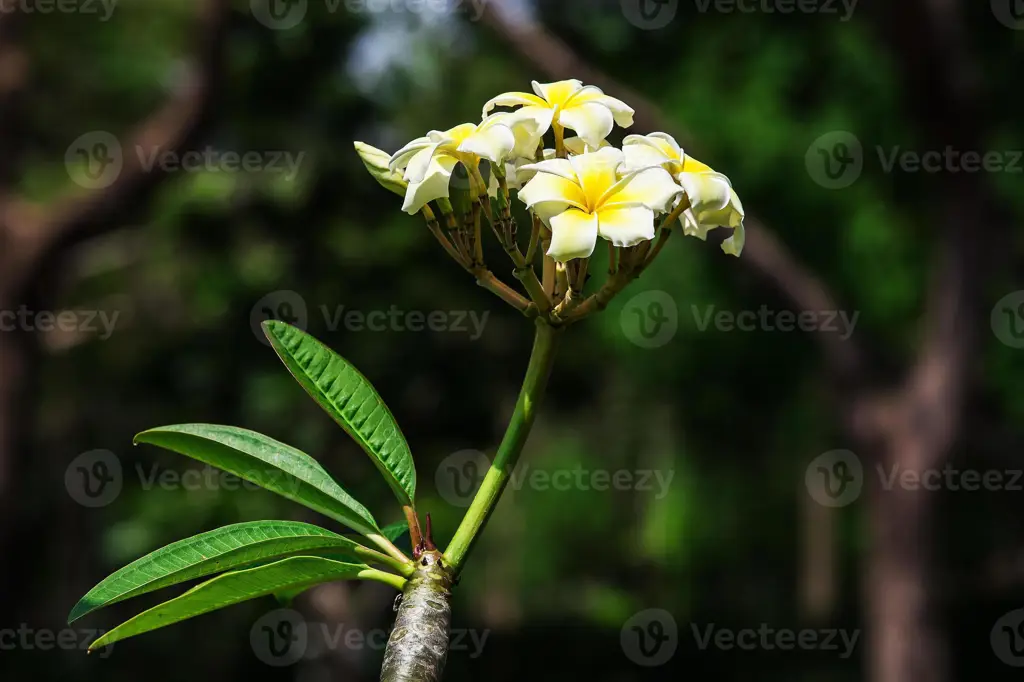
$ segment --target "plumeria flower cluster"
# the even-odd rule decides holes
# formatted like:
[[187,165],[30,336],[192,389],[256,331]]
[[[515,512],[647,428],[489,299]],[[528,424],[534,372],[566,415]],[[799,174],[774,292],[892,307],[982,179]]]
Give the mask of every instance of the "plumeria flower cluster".
[[[686,154],[669,134],[626,135],[620,150],[606,140],[615,127],[631,128],[634,112],[627,104],[575,79],[544,84],[533,82],[533,93],[507,91],[484,104],[480,123],[466,123],[413,140],[392,155],[356,141],[356,149],[369,171],[382,186],[404,197],[403,211],[423,214],[431,231],[449,254],[482,284],[527,315],[542,316],[552,323],[572,322],[606,306],[609,300],[648,266],[674,230],[705,240],[708,231],[721,226],[733,231],[721,246],[726,253],[739,256],[744,244],[743,207],[728,178]],[[513,262],[515,275],[526,290],[527,298],[495,277],[484,263],[481,235],[484,218]],[[583,298],[590,260],[600,238],[608,244],[609,278],[591,297]],[[531,224],[529,243],[524,254],[512,209],[513,190],[525,208]],[[542,261],[542,279],[533,270],[539,253]]]

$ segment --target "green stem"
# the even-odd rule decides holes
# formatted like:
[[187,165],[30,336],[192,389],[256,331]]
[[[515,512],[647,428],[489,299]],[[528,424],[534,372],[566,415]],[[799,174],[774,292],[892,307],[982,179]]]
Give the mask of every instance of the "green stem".
[[444,555],[445,561],[457,574],[461,569],[465,559],[494,509],[512,473],[525,444],[540,406],[554,360],[559,330],[550,326],[543,318],[538,318],[533,348],[523,385],[511,420],[492,464]]
[[404,589],[407,581],[403,577],[375,569],[370,568],[360,571],[357,575],[358,579],[378,581],[394,587],[400,591]]

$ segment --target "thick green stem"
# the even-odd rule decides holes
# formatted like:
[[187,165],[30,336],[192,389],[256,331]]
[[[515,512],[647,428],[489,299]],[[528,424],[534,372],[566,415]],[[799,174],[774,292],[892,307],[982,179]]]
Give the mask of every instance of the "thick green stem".
[[550,326],[545,319],[538,318],[533,350],[520,394],[511,420],[493,462],[443,557],[451,570],[458,573],[461,569],[465,559],[494,509],[516,465],[538,412],[554,360],[559,330]]

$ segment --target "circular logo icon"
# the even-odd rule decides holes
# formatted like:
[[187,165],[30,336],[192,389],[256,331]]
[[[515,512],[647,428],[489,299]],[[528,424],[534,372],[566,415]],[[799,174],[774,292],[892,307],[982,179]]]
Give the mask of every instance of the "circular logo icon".
[[810,178],[819,185],[827,189],[841,189],[851,186],[862,174],[864,161],[862,145],[856,136],[846,131],[832,131],[817,138],[810,146],[805,155],[805,165]]
[[626,19],[635,26],[643,30],[655,30],[663,28],[673,21],[678,9],[678,0],[620,0],[622,12]]
[[674,338],[678,330],[678,309],[674,298],[666,292],[659,290],[652,290],[635,295],[625,304],[620,315],[620,324],[627,339],[641,348],[652,349],[662,347]]
[[277,320],[289,324],[305,331],[308,325],[308,312],[306,303],[302,296],[295,291],[287,290],[280,290],[268,294],[259,300],[252,308],[250,314],[250,325],[257,339],[266,345],[271,345],[262,328],[262,323],[268,320]]
[[994,653],[1005,664],[1014,667],[1024,667],[1024,609],[1017,609],[1002,616],[995,624],[990,634],[990,642]]
[[301,660],[306,653],[308,642],[308,627],[301,614],[291,609],[278,609],[264,615],[253,624],[250,633],[250,643],[257,658],[267,665],[278,667],[290,666]]
[[991,0],[991,8],[994,15],[998,21],[1009,28],[1016,30],[1024,30],[1024,0]]
[[1019,290],[1005,296],[997,302],[992,311],[990,320],[994,334],[1001,342],[1010,347],[1019,349],[1024,347],[1024,290]]
[[438,492],[448,503],[454,506],[464,508],[469,507],[474,496],[490,466],[490,461],[485,454],[477,450],[467,449],[455,453],[445,458],[438,467],[435,473],[435,485]]
[[632,616],[624,625],[620,633],[620,644],[625,655],[636,664],[647,667],[655,667],[665,664],[673,657],[678,645],[678,629],[674,617],[668,611],[661,609],[647,609]]
[[117,180],[123,168],[123,154],[120,142],[113,134],[105,131],[92,131],[82,135],[71,143],[65,152],[65,166],[71,180],[85,189],[101,189],[107,187]]
[[119,495],[123,487],[123,472],[119,458],[110,450],[93,450],[79,455],[70,463],[65,472],[65,486],[68,493],[74,500],[85,507],[94,508],[103,507],[113,502]]
[[253,15],[259,23],[273,30],[287,30],[295,27],[305,18],[308,7],[308,0],[250,0],[250,8]]
[[821,505],[829,507],[844,507],[859,498],[863,485],[863,468],[859,458],[850,450],[832,450],[817,457],[810,463],[805,472],[805,483],[810,496]]

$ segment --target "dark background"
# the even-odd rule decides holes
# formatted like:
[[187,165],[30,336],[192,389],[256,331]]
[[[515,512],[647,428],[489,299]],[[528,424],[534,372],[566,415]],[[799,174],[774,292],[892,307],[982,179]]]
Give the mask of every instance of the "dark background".
[[[695,239],[675,238],[652,268],[605,312],[567,331],[544,410],[523,458],[533,469],[672,473],[669,489],[554,490],[528,484],[505,494],[456,591],[454,627],[487,637],[481,653],[453,650],[445,680],[581,679],[864,680],[879,682],[1009,679],[1024,660],[1024,526],[1017,474],[1022,466],[1022,238],[1017,225],[1024,210],[1020,74],[1024,44],[1020,1],[923,0],[860,2],[849,17],[840,5],[764,4],[651,3],[641,15],[635,2],[489,2],[482,17],[468,4],[433,13],[416,3],[309,3],[294,26],[272,25],[256,0],[121,0],[105,22],[85,2],[44,13],[45,0],[0,3],[0,310],[82,311],[68,330],[46,332],[22,323],[0,332],[0,678],[7,680],[375,680],[381,648],[311,640],[302,662],[275,668],[262,661],[253,623],[278,607],[269,599],[251,602],[115,645],[109,655],[86,655],[75,647],[166,596],[148,595],[64,625],[78,597],[113,570],[165,543],[229,523],[269,517],[330,523],[267,492],[146,483],[153,471],[179,475],[196,467],[180,456],[130,444],[135,433],[154,425],[202,421],[254,428],[312,453],[385,524],[401,514],[366,458],[303,393],[252,330],[266,307],[291,317],[305,305],[308,329],[355,363],[376,384],[400,422],[417,458],[420,509],[432,512],[439,539],[446,542],[463,514],[444,478],[475,449],[492,455],[513,405],[528,354],[531,327],[448,260],[422,224],[366,174],[351,147],[355,138],[391,151],[428,130],[478,120],[483,101],[501,92],[572,76],[600,86],[638,109],[633,132],[671,131],[694,155],[730,176],[748,211],[748,248],[739,260]],[[311,631],[376,633],[390,626],[393,592],[381,585],[338,583],[314,589],[295,602]],[[320,308],[486,314],[483,333],[331,326]],[[142,168],[136,149],[303,155],[295,178],[275,170]],[[837,311],[858,316],[853,335],[697,324],[710,305],[717,311],[811,311],[821,323]],[[858,634],[851,657],[817,644],[792,650],[698,646],[709,626],[737,633],[743,629]],[[862,490],[834,508],[815,502],[816,458],[849,450],[862,466]],[[630,297],[654,291],[672,298],[679,321],[651,349],[637,344]],[[102,507],[83,505],[75,458],[98,450],[122,469],[122,482]],[[95,149],[97,130],[115,136],[124,165],[106,187],[86,187],[77,151]],[[921,154],[948,149],[994,155],[1003,168],[973,171],[949,156],[927,169],[886,162],[894,150]],[[955,471],[931,490],[883,486],[881,471]],[[633,625],[656,621],[678,633],[651,657],[639,653]],[[858,153],[861,161],[830,184],[821,159]],[[964,472],[999,474],[1002,482],[971,492],[956,484]],[[87,321],[86,310],[119,315],[110,338]],[[494,271],[511,282],[510,269],[494,255]]]

